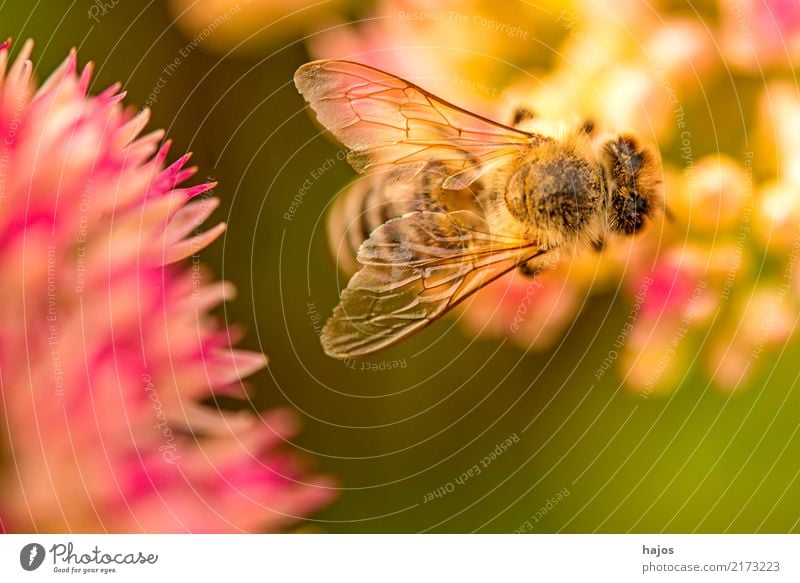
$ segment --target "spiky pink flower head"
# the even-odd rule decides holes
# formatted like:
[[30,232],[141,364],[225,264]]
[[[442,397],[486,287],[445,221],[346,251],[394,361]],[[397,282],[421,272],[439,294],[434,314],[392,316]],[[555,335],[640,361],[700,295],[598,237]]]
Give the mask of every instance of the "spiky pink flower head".
[[315,510],[332,497],[328,480],[308,475],[295,458],[278,449],[294,430],[293,418],[282,410],[259,417],[250,414],[221,412],[201,405],[199,400],[216,395],[245,396],[241,379],[266,365],[264,355],[231,348],[240,336],[209,315],[209,309],[234,295],[230,283],[209,281],[195,254],[224,231],[222,223],[202,233],[199,228],[219,202],[208,194],[215,183],[178,188],[196,169],[185,167],[188,154],[164,169],[169,143],[160,146],[161,130],[138,137],[149,117],[146,110],[137,114],[121,105],[123,95],[116,84],[96,96],[87,96],[92,64],[77,73],[74,51],[38,90],[32,78],[31,41],[25,43],[15,61],[9,61],[9,41],[0,45],[0,261],[4,284],[0,290],[0,395],[5,426],[2,441],[4,465],[0,474],[0,517],[2,531],[204,532],[274,530]]

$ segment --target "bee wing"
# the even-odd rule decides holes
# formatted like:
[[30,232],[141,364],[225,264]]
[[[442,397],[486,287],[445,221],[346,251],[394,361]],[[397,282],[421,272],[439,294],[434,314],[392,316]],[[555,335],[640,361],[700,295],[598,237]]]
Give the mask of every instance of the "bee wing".
[[469,211],[456,211],[450,213],[416,212],[389,221],[375,231],[359,250],[358,260],[363,266],[351,279],[331,317],[326,323],[321,338],[323,348],[330,357],[343,358],[364,356],[390,346],[428,325],[485,285],[527,261],[546,252],[537,245],[521,239],[492,233],[486,221]]
[[372,169],[391,168],[396,171],[398,180],[408,179],[422,171],[426,163],[435,160],[444,163],[446,175],[443,184],[444,189],[458,190],[466,188],[484,173],[502,164],[543,139],[539,136],[511,128],[474,114],[442,100],[409,82],[368,66],[341,60],[323,60],[305,64],[298,69],[294,77],[296,87],[315,111],[319,122],[350,150],[348,159],[355,169],[362,173]]

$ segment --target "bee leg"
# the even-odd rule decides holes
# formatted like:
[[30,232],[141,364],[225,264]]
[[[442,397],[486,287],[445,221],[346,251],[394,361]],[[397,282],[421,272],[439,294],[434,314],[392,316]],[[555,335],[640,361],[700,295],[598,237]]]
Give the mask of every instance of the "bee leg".
[[664,208],[664,214],[666,219],[674,223],[676,219],[674,214],[669,207],[665,205]]
[[589,136],[593,136],[595,129],[595,123],[592,119],[587,119],[581,124],[580,131],[585,134]]
[[531,260],[527,262],[522,264],[517,268],[520,274],[527,278],[535,278],[539,276],[542,270],[542,266],[533,266]]
[[517,106],[512,113],[511,126],[517,128],[526,122],[531,120],[536,117],[535,113],[527,107],[523,106]]
[[606,241],[605,237],[601,236],[590,244],[595,252],[600,253],[604,250],[606,245]]

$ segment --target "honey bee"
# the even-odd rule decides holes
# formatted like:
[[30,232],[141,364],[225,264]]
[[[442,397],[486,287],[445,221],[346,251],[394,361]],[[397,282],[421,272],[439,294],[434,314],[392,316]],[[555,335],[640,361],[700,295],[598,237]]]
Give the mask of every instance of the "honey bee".
[[320,336],[325,353],[334,358],[361,357],[389,347],[427,326],[486,285],[514,269],[535,270],[550,256],[569,245],[600,245],[607,235],[634,235],[663,208],[657,158],[631,135],[600,135],[590,123],[576,128],[533,120],[524,109],[516,113],[516,126],[526,122],[536,128],[529,131],[500,124],[444,101],[412,83],[369,66],[341,60],[323,60],[301,65],[294,77],[296,87],[310,105],[322,125],[349,150],[347,159],[359,173],[366,174],[336,201],[330,221],[333,244],[357,249],[357,268]]

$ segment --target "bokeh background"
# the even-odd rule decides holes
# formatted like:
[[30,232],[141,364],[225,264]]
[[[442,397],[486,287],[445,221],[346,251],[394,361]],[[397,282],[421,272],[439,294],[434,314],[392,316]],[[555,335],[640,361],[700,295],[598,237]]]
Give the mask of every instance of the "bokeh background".
[[[651,392],[625,380],[624,357],[603,368],[629,318],[638,283],[628,284],[619,266],[608,283],[591,268],[590,284],[575,285],[567,315],[546,343],[502,333],[476,335],[452,317],[364,365],[335,361],[324,356],[317,336],[346,281],[330,256],[325,229],[326,209],[355,174],[337,155],[339,147],[320,132],[291,82],[295,68],[313,58],[336,55],[381,65],[465,106],[505,121],[512,102],[529,99],[533,108],[551,114],[572,94],[569,115],[622,118],[660,148],[665,164],[665,193],[679,226],[658,221],[644,247],[646,259],[666,244],[682,257],[738,237],[740,215],[716,220],[729,205],[744,207],[745,157],[754,151],[756,181],[777,172],[779,126],[796,122],[791,105],[777,123],[759,123],[768,84],[780,79],[790,104],[797,99],[793,67],[794,29],[784,30],[778,60],[759,53],[755,67],[726,45],[726,23],[742,14],[753,36],[760,33],[744,2],[568,3],[511,1],[504,3],[322,2],[309,7],[300,2],[171,0],[48,3],[41,1],[0,3],[1,35],[36,39],[36,71],[45,76],[76,46],[80,62],[96,61],[95,89],[121,80],[130,104],[152,107],[151,128],[164,127],[178,152],[193,151],[203,179],[219,181],[220,206],[213,218],[229,223],[225,235],[200,255],[218,277],[234,282],[240,293],[217,312],[246,331],[242,346],[268,354],[269,366],[249,379],[251,403],[221,399],[211,407],[268,409],[283,405],[299,411],[303,429],[289,445],[337,482],[337,499],[298,528],[326,532],[795,532],[800,530],[799,344],[792,336],[798,313],[787,299],[779,316],[787,332],[765,344],[742,383],[720,382],[712,373],[721,361],[702,358],[708,345],[732,345],[743,310],[719,311],[720,297],[714,298],[708,316],[690,329],[670,367],[667,386]],[[733,161],[732,179],[712,163],[713,191],[723,204],[691,211],[678,119],[667,86],[674,87],[686,115],[694,161],[721,153]],[[747,303],[759,281],[781,282],[783,249],[772,254],[749,235],[744,244],[753,259],[735,278],[746,289],[728,303]],[[656,59],[649,41],[676,23],[688,23],[688,36],[664,40]],[[794,189],[776,214],[794,217]],[[594,87],[602,99],[587,98],[584,87]],[[689,219],[705,221],[701,228],[685,227]],[[654,370],[658,355],[639,367]],[[637,340],[637,354],[647,350],[647,342]]]

